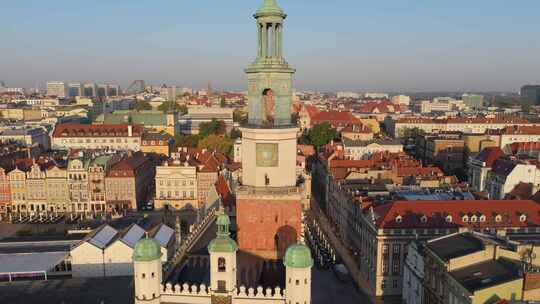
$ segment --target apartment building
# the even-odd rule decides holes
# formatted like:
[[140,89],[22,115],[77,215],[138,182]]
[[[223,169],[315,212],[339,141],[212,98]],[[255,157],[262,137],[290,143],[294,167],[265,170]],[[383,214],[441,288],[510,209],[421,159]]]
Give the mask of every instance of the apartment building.
[[110,150],[126,150],[139,151],[141,148],[142,127],[140,125],[120,124],[113,124],[109,125],[105,124],[98,125],[76,124],[57,124],[52,136],[52,148],[60,150],[74,149],[89,150],[95,149]]
[[156,195],[154,205],[156,209],[161,209],[167,206],[172,209],[178,210],[186,208],[199,208],[197,170],[196,164],[190,163],[188,159],[184,162],[177,159],[163,162],[161,166],[156,167],[156,174],[155,181]]

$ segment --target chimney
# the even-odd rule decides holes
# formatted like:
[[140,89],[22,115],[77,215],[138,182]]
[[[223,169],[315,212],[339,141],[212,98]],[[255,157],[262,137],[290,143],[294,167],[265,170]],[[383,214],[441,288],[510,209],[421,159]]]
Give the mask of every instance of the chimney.
[[128,137],[132,137],[133,135],[133,127],[130,123],[127,128],[128,128]]

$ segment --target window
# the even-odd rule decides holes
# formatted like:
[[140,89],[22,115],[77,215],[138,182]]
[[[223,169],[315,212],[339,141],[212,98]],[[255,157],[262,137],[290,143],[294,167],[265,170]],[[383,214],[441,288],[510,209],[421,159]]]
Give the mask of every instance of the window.
[[401,223],[402,222],[402,218],[401,215],[397,215],[395,219],[396,223]]
[[426,223],[427,221],[427,216],[426,215],[422,215],[422,218],[421,216],[420,220],[422,223]]
[[220,280],[217,282],[218,288],[218,292],[226,292],[226,282],[224,280]]
[[473,215],[470,217],[470,221],[473,222],[477,222],[477,216],[476,215]]
[[495,216],[495,221],[497,222],[501,222],[502,220],[502,216],[498,214]]
[[142,279],[145,279],[145,273],[142,274]]
[[451,223],[452,221],[453,220],[451,215],[447,215],[445,220],[447,223]]
[[520,219],[519,217],[520,222],[524,222],[528,219],[527,218],[526,214],[521,214]]
[[463,215],[462,220],[464,222],[468,222],[469,221],[469,217],[467,215]]
[[295,282],[297,286],[300,285],[300,280],[296,280],[296,282]]
[[225,258],[221,257],[219,258],[218,259],[218,272],[225,272],[226,270],[226,263]]
[[386,288],[386,280],[382,280],[381,284],[381,288],[384,289]]
[[486,219],[485,215],[481,215],[479,218],[480,223],[481,222],[485,222],[486,220]]
[[393,288],[397,288],[398,286],[398,281],[397,280],[393,280],[393,285],[392,283],[393,287]]
[[153,271],[151,274],[151,278],[154,278],[155,277],[155,273]]

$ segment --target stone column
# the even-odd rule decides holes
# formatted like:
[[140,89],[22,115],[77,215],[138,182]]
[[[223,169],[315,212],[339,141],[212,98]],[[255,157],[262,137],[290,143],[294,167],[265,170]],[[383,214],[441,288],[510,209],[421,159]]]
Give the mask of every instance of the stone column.
[[258,35],[258,49],[257,58],[261,58],[262,54],[262,26],[264,26],[260,23],[257,23],[258,29],[257,33]]
[[277,58],[278,57],[277,42],[278,44],[277,30],[278,26],[277,23],[272,23],[272,56],[273,58]]
[[262,47],[262,57],[265,58],[267,57],[268,51],[268,24],[264,23],[262,25]]
[[278,57],[280,60],[283,56],[283,52],[282,54],[283,48],[282,50],[283,42],[283,26],[284,25],[280,24],[278,26],[278,44],[277,48],[278,52]]

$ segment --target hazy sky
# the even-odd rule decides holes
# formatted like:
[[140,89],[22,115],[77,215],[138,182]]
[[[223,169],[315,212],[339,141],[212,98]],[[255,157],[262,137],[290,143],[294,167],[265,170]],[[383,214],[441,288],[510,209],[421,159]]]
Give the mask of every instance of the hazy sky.
[[[297,89],[345,90],[504,90],[515,91],[524,83],[540,83],[540,0],[379,0],[279,0],[280,5],[288,12],[285,29],[285,55],[288,62],[296,68],[295,85]],[[33,86],[37,81],[42,88],[46,80],[72,80],[120,83],[124,87],[136,78],[155,84],[162,83],[202,87],[210,80],[215,88],[245,89],[244,67],[254,59],[256,47],[256,29],[252,14],[263,0],[46,0],[2,0],[0,12],[0,79],[12,86]]]

